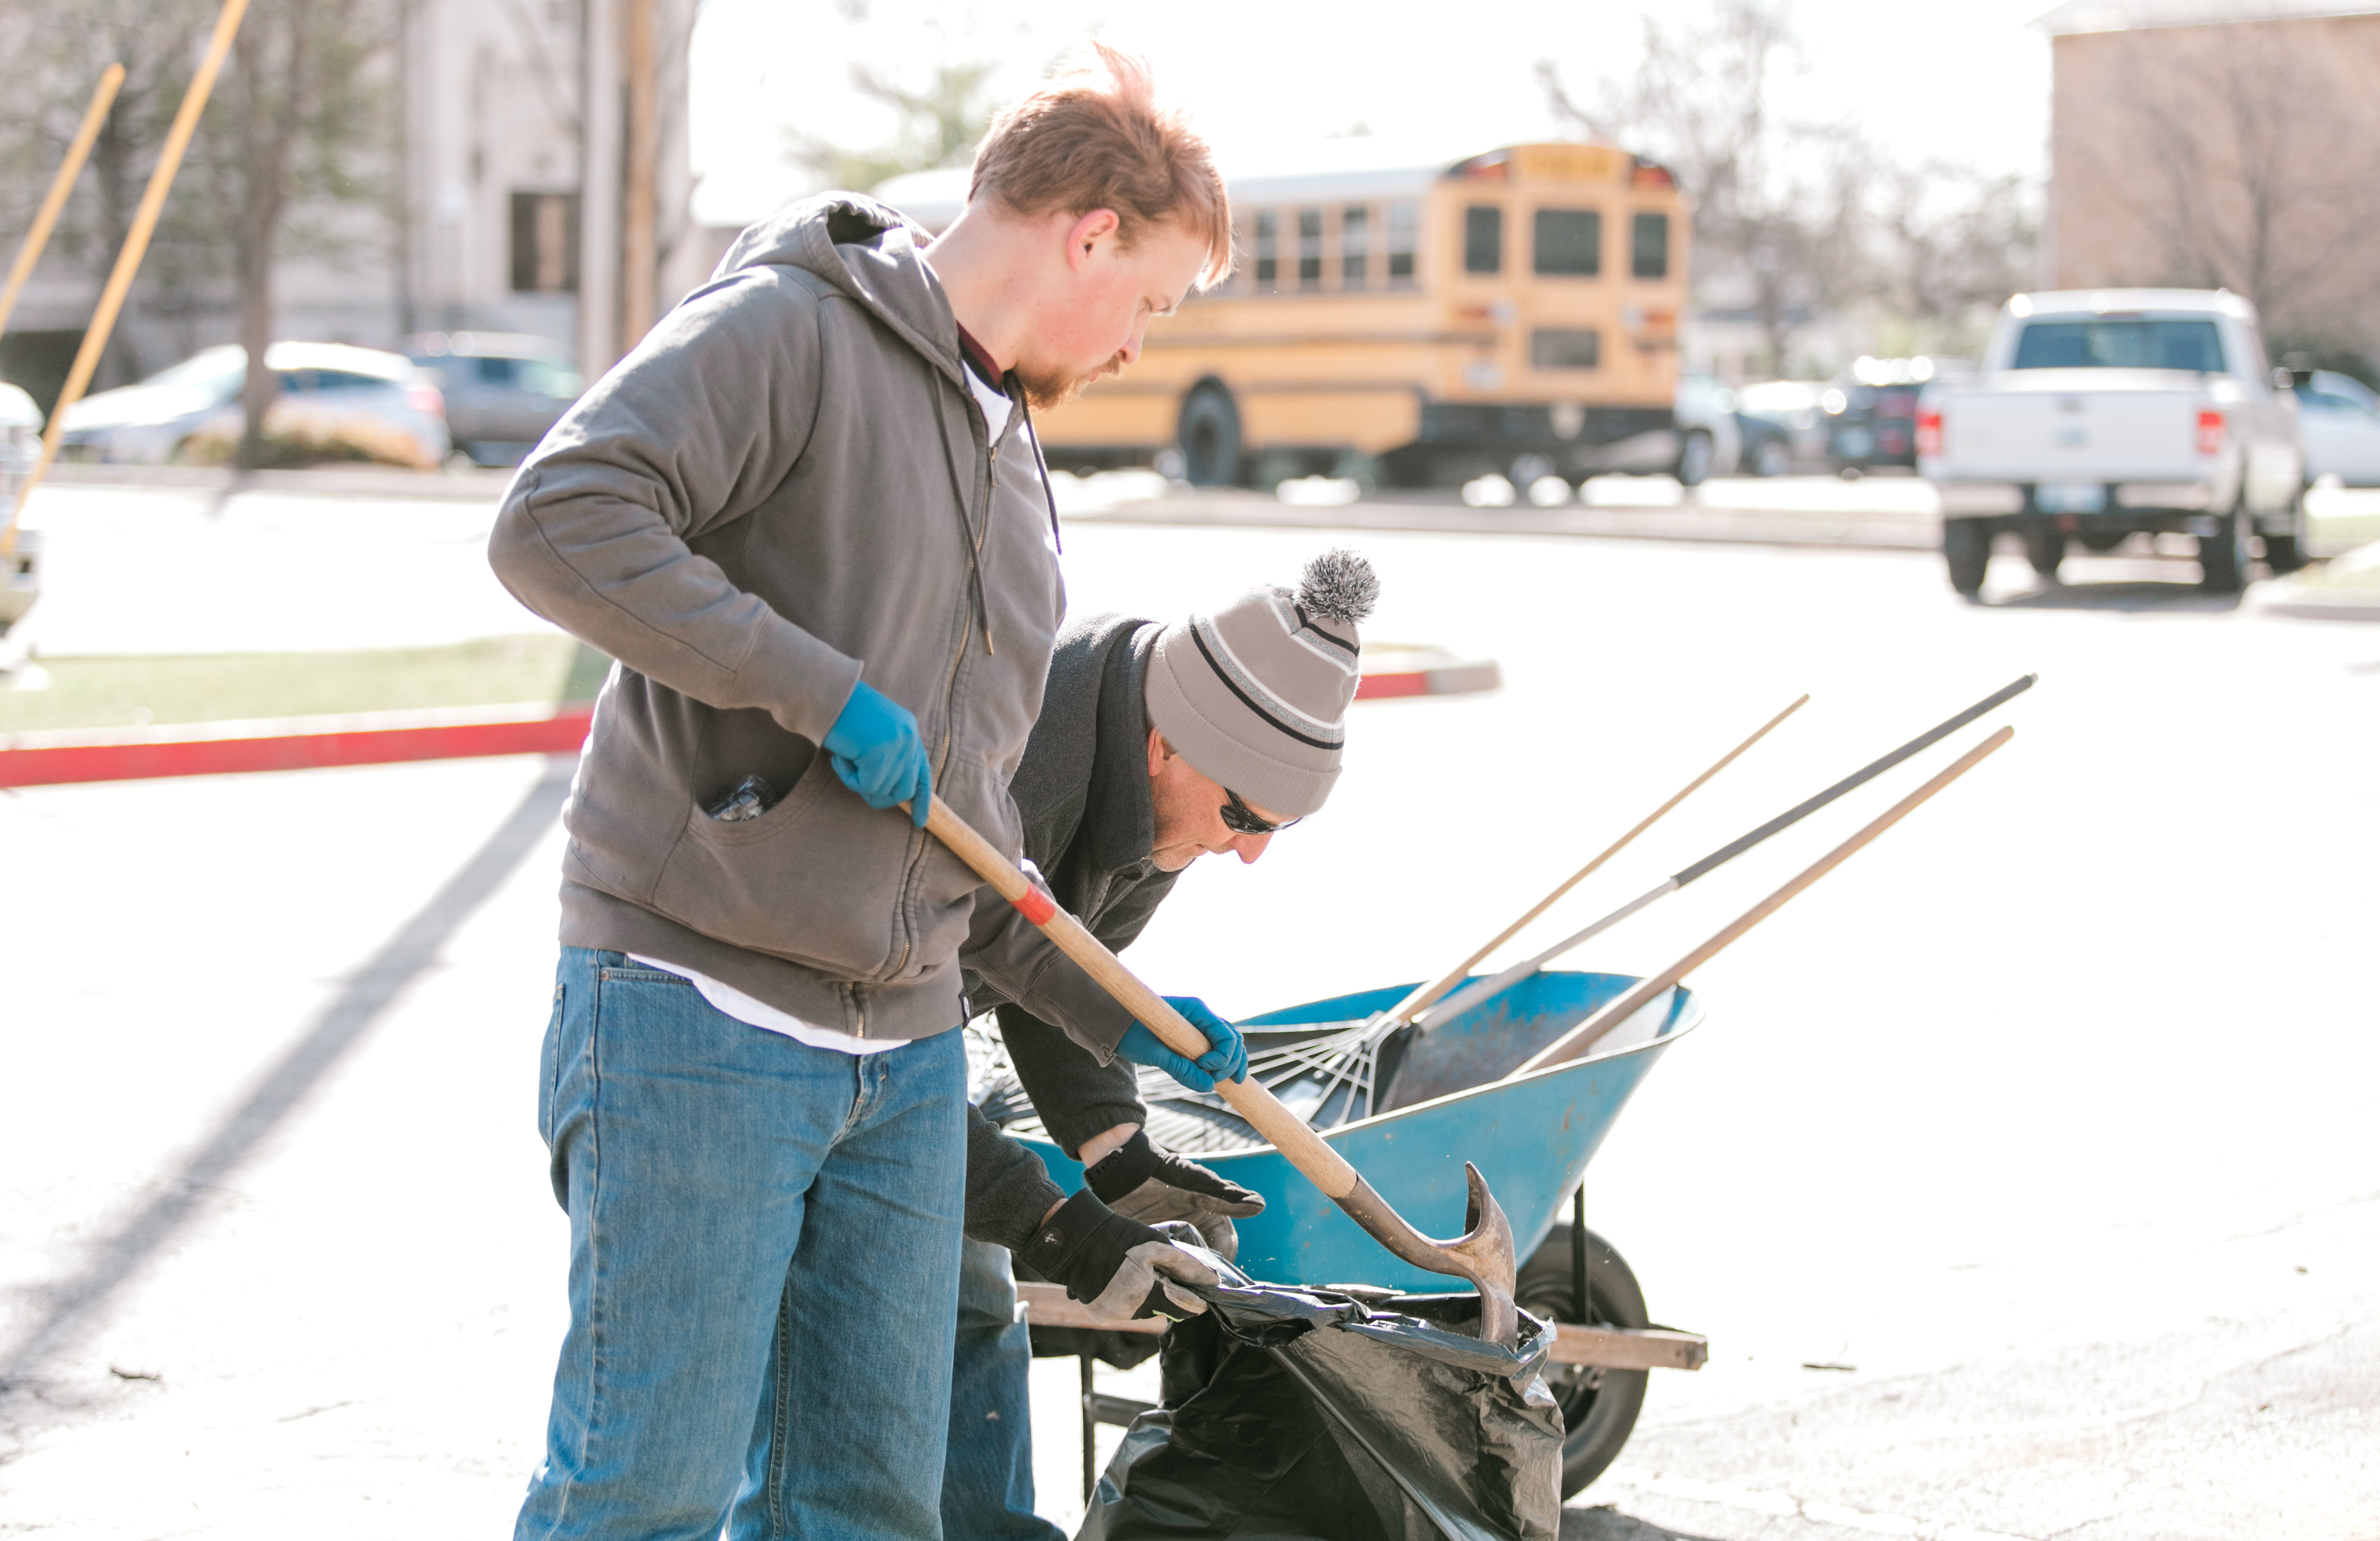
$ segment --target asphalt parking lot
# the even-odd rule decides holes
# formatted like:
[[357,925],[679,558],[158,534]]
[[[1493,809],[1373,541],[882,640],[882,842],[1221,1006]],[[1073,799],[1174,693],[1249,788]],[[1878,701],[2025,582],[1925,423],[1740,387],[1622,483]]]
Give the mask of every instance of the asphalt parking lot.
[[[1555,936],[2022,672],[2039,671],[2011,746],[1698,974],[1710,1019],[1663,1061],[1589,1171],[1590,1219],[1634,1264],[1658,1319],[1711,1336],[1708,1368],[1658,1377],[1635,1439],[1566,1518],[1566,1536],[1732,1540],[1871,1535],[2113,1538],[2380,1535],[2380,1051],[2371,1033],[2380,809],[2380,627],[2282,617],[2196,594],[2187,560],[2081,557],[2054,588],[2003,556],[1985,606],[1959,604],[1925,552],[1390,529],[1347,535],[1380,565],[1386,592],[1370,636],[1496,658],[1507,686],[1495,695],[1366,705],[1334,805],[1253,867],[1195,870],[1130,958],[1151,981],[1235,1014],[1434,973],[1799,692],[1812,707],[1542,924]],[[533,1128],[533,1068],[549,989],[561,768],[525,758],[0,793],[7,1002],[0,1021],[0,1533],[106,1537],[500,1534],[532,1463],[561,1313],[561,1231]],[[390,646],[529,626],[483,574],[466,508],[341,510],[295,497],[212,515],[243,548],[193,525],[91,589],[70,540],[54,568],[56,626],[104,641],[136,622],[181,645]],[[1168,615],[1295,565],[1329,536],[1309,528],[1151,526],[1091,517],[1065,531],[1072,606]],[[1925,773],[1919,767],[1598,941],[1577,965],[1641,973],[1683,952]],[[1074,1513],[1073,1365],[1048,1363],[1037,1386],[1044,1511]],[[403,576],[333,606],[310,588],[325,566]]]

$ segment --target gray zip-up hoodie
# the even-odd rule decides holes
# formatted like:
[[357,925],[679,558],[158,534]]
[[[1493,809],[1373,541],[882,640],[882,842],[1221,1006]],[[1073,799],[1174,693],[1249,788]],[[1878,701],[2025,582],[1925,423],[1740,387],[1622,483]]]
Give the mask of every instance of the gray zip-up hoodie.
[[[740,236],[711,281],[678,306],[551,431],[512,484],[490,543],[493,567],[521,602],[620,661],[601,697],[568,806],[561,938],[565,944],[642,953],[707,974],[807,1021],[864,1037],[922,1037],[959,1025],[961,947],[970,966],[1105,1057],[1130,1018],[1022,919],[967,937],[978,878],[900,812],[870,809],[838,780],[818,747],[860,677],[917,716],[939,794],[1006,854],[1020,851],[1020,822],[1007,789],[1035,720],[1063,604],[1050,506],[1021,405],[995,443],[965,382],[956,322],[915,229],[872,200],[835,193],[797,204]],[[722,823],[705,813],[752,773],[783,795],[759,819]]]

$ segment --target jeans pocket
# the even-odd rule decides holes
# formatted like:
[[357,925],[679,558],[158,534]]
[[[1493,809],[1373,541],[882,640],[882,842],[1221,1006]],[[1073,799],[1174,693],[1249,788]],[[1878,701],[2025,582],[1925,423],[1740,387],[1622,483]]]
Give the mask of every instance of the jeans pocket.
[[539,1086],[538,1125],[540,1136],[551,1150],[554,1141],[555,1110],[559,1097],[562,1055],[560,1039],[565,1013],[566,985],[557,981],[553,991],[552,1011],[540,1050]]

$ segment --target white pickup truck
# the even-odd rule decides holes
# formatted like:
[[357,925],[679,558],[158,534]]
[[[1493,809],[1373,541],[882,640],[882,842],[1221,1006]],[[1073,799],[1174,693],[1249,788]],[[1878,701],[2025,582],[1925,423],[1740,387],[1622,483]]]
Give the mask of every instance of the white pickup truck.
[[2136,289],[2018,295],[2004,308],[1977,376],[1929,385],[1918,406],[1918,470],[1938,489],[1943,511],[1943,549],[1954,589],[1972,598],[1981,589],[1996,534],[2017,533],[2036,573],[2053,578],[2071,539],[2092,551],[2110,551],[2136,531],[2195,536],[2204,588],[2235,594],[2244,586],[2257,535],[2274,571],[2292,571],[2305,562],[2304,462],[2289,375],[2269,366],[2250,303],[2225,291]]

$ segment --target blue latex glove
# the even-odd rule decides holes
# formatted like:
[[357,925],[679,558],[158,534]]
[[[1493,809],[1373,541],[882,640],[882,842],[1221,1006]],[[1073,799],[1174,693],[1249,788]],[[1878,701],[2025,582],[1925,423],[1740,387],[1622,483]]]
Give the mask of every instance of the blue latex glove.
[[922,829],[928,821],[931,797],[931,772],[915,716],[907,710],[862,681],[856,683],[848,700],[822,742],[837,777],[872,807],[880,809],[909,802],[914,824]]
[[1245,1044],[1236,1026],[1216,1014],[1197,998],[1166,997],[1164,1001],[1206,1036],[1211,1049],[1194,1062],[1167,1047],[1147,1025],[1136,1022],[1127,1028],[1115,1048],[1117,1056],[1135,1063],[1160,1069],[1186,1087],[1198,1092],[1211,1092],[1217,1080],[1236,1081],[1245,1078],[1247,1062]]

